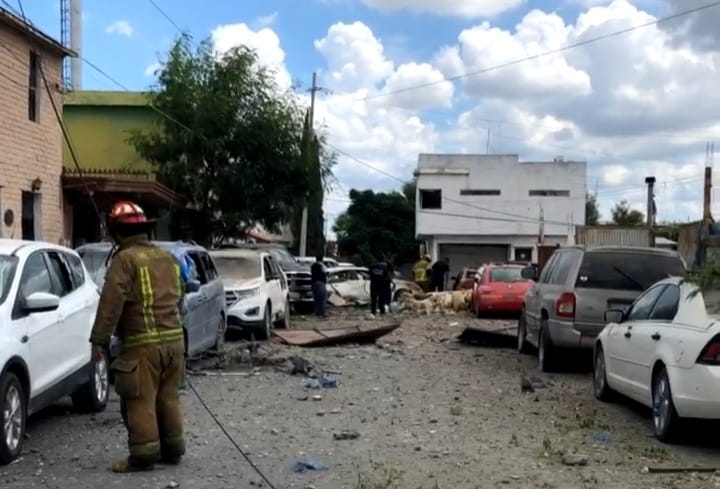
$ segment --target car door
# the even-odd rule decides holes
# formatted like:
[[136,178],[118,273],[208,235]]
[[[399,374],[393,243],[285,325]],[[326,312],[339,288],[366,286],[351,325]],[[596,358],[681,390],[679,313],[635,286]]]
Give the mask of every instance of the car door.
[[36,251],[29,256],[24,265],[21,276],[12,314],[13,327],[27,331],[27,335],[23,340],[27,342],[29,352],[28,365],[31,383],[31,396],[33,397],[53,386],[64,376],[63,363],[63,348],[58,346],[62,343],[58,310],[29,314],[23,310],[24,299],[35,292],[53,293],[53,286],[44,251]]
[[89,334],[87,327],[90,320],[90,310],[86,295],[82,291],[75,287],[70,270],[60,251],[50,250],[45,254],[52,284],[52,293],[60,297],[58,312],[59,316],[60,335],[57,347],[62,350],[62,360],[63,370],[69,373],[76,371],[87,363],[90,359]]
[[640,384],[642,365],[640,359],[643,353],[635,353],[635,349],[642,348],[641,332],[649,318],[654,305],[667,286],[663,284],[649,288],[645,293],[641,294],[631,306],[622,322],[612,328],[608,335],[608,343],[606,355],[608,366],[608,375],[612,377],[617,387],[622,393],[639,401],[643,398],[643,388]]
[[278,299],[276,310],[279,314],[279,317],[283,317],[285,310],[288,305],[288,301],[286,299],[288,295],[288,285],[287,280],[279,265],[272,256],[268,256],[274,277],[277,277]]
[[[629,352],[631,370],[629,374],[630,380],[638,395],[644,398],[647,404],[651,398],[651,386],[652,368],[655,360],[658,356],[658,351],[664,343],[676,341],[677,335],[670,331],[674,326],[673,321],[677,313],[680,299],[680,287],[674,284],[668,284],[664,288],[654,304],[647,320],[643,321],[637,321],[633,329],[630,343],[631,347]],[[666,344],[670,351],[678,351],[677,345]]]
[[211,338],[208,332],[209,328],[210,318],[208,312],[208,281],[206,272],[199,254],[195,250],[187,252],[187,256],[194,262],[193,273],[191,280],[198,281],[199,287],[197,291],[186,294],[185,301],[185,305],[186,311],[183,322],[186,329],[188,339],[188,343],[187,347],[189,355],[195,355],[204,351],[211,346],[214,339],[214,334]]
[[270,300],[272,309],[273,319],[276,318],[281,310],[282,297],[280,280],[273,268],[269,256],[263,256],[263,268],[266,291],[269,300]]
[[527,334],[528,341],[537,346],[537,341],[540,329],[541,307],[541,297],[544,293],[544,289],[547,285],[554,271],[555,265],[558,259],[559,253],[555,252],[550,258],[543,269],[536,283],[530,288],[525,297],[525,311]]
[[207,286],[208,303],[207,307],[209,316],[212,320],[209,328],[213,338],[212,344],[214,344],[217,334],[218,321],[225,317],[226,304],[225,299],[225,292],[223,283],[219,273],[211,256],[206,251],[201,251],[200,255],[208,281]]

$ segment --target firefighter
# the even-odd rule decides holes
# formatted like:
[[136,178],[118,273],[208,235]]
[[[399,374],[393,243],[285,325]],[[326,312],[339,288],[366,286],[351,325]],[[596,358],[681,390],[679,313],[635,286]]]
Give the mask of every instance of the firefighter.
[[431,258],[426,254],[421,257],[413,266],[413,277],[414,281],[422,290],[427,292],[429,288],[428,269],[431,262]]
[[107,219],[108,231],[118,247],[108,269],[90,339],[94,358],[102,358],[113,333],[117,334],[122,344],[120,355],[111,364],[115,379],[115,389],[124,408],[128,433],[129,456],[112,464],[113,472],[121,473],[151,470],[156,462],[178,464],[185,452],[182,415],[179,400],[178,387],[184,375],[184,346],[182,325],[178,305],[184,293],[179,262],[172,254],[151,244],[148,237],[154,223],[147,218],[139,206],[131,202],[119,202],[112,209]]

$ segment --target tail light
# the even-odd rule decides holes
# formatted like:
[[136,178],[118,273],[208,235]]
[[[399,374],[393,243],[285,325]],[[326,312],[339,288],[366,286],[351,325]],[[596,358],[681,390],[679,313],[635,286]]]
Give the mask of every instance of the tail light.
[[699,363],[709,365],[720,365],[720,335],[717,335],[708,343],[701,353],[697,361]]
[[566,292],[561,295],[558,299],[556,303],[556,315],[561,318],[568,318],[570,319],[574,318],[575,314],[576,296],[572,293]]

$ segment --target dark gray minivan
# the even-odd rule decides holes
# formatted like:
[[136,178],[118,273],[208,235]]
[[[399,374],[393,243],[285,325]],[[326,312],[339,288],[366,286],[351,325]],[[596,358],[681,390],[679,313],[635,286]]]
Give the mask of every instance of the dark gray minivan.
[[518,351],[528,353],[530,345],[537,348],[539,365],[542,371],[551,371],[560,360],[559,349],[592,349],[594,339],[605,326],[604,313],[608,310],[626,309],[645,290],[658,281],[671,276],[685,276],[684,262],[676,251],[654,248],[607,246],[572,246],[556,250],[538,277],[536,268],[530,267],[523,270],[523,276],[537,281],[526,293],[518,328]]

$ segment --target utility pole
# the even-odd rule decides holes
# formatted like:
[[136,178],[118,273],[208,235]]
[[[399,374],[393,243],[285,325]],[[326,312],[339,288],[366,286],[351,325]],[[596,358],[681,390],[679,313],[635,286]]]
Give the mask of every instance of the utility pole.
[[655,223],[654,186],[656,179],[654,176],[649,176],[644,180],[647,185],[647,196],[646,217],[647,225],[650,227],[654,226]]
[[538,241],[541,246],[544,242],[544,211],[541,200],[539,203],[539,230]]
[[[306,149],[306,154],[310,155],[314,137],[314,120],[315,100],[316,92],[323,90],[322,88],[317,86],[317,77],[315,72],[313,72],[312,81],[312,86],[309,90],[311,94],[311,102],[308,117],[309,134],[307,136],[308,146]],[[308,216],[308,210],[307,195],[306,197],[302,213],[299,249],[299,256],[306,256],[307,250],[307,238]]]

